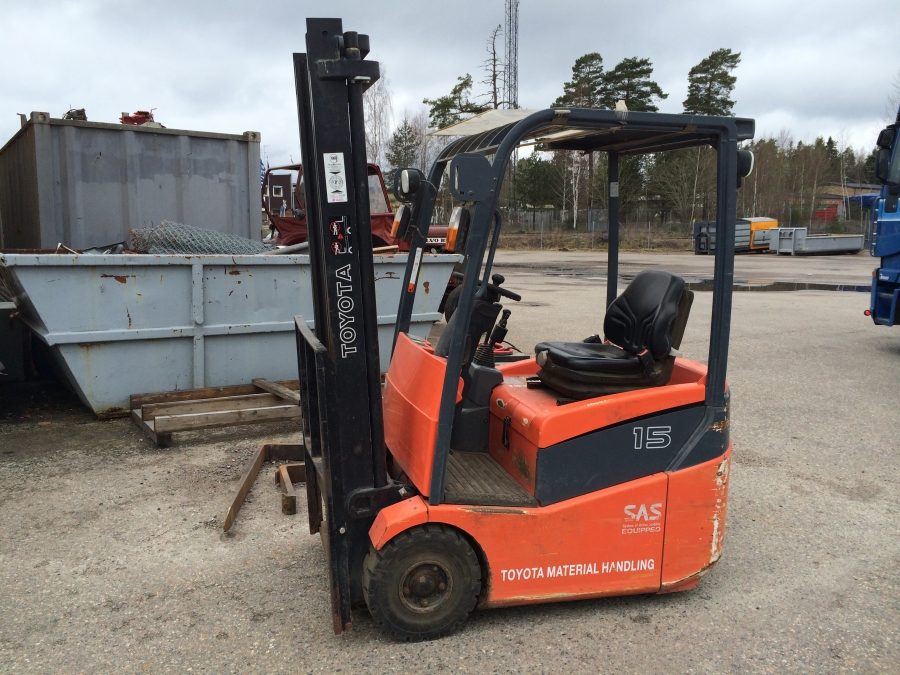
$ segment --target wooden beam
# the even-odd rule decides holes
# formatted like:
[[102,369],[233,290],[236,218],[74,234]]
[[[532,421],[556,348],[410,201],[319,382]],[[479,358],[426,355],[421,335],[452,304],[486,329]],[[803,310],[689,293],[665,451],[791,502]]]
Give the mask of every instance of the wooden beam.
[[[267,460],[274,461],[305,462],[305,446],[301,443],[294,443],[290,444],[282,443],[273,443],[267,445]],[[295,482],[305,482],[296,479]]]
[[297,499],[293,484],[286,465],[282,465],[278,469],[277,473],[281,489],[282,497],[281,495],[282,512],[287,515],[293,515],[297,513]]
[[261,444],[255,454],[247,464],[241,477],[238,490],[234,497],[223,522],[223,528],[226,533],[230,529],[244,501],[258,474],[260,469],[266,458],[266,444]]
[[142,416],[144,421],[152,420],[158,417],[230,410],[240,410],[283,405],[283,400],[279,397],[269,393],[263,393],[240,396],[230,396],[214,398],[146,404],[141,406]]
[[294,391],[282,385],[275,383],[263,378],[256,378],[252,380],[253,385],[263,390],[299,405],[300,401],[300,395],[298,391]]
[[299,418],[301,414],[301,407],[294,405],[286,405],[235,411],[231,410],[181,415],[159,416],[155,417],[155,428],[157,433],[163,432],[167,433],[204,428],[216,428],[273,421],[279,421]]
[[[130,395],[130,409],[136,409],[146,404],[182,401],[188,400],[257,394],[261,393],[258,387],[252,384],[238,385],[172,391]],[[299,383],[296,379],[291,381],[279,381],[278,384],[294,390],[299,390]]]
[[157,447],[162,448],[170,447],[172,443],[171,433],[157,433],[155,426],[154,421],[145,422],[142,418],[140,410],[131,410],[131,416],[133,421],[151,440]]

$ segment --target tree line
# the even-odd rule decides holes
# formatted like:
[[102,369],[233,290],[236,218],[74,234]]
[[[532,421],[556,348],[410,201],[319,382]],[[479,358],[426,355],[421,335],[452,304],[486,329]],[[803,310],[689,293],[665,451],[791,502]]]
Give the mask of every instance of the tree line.
[[[785,224],[816,225],[822,194],[828,184],[873,183],[874,151],[856,151],[840,139],[818,137],[812,142],[797,141],[786,131],[775,137],[765,137],[743,144],[755,154],[755,169],[738,194],[738,217],[770,216]],[[369,158],[387,169],[414,166],[427,171],[448,137],[428,136],[430,130],[441,129],[492,108],[507,107],[501,99],[502,66],[497,49],[499,25],[486,41],[487,58],[481,65],[487,92],[473,96],[474,80],[470,73],[460,76],[448,94],[423,101],[423,107],[414,114],[404,113],[395,129],[390,130],[390,88],[384,76],[366,95]],[[715,151],[711,148],[692,148],[641,156],[620,157],[620,217],[624,226],[633,221],[646,227],[652,222],[686,233],[693,221],[710,219],[715,213]],[[514,164],[514,180],[507,180],[503,200],[508,210],[516,215],[521,229],[529,229],[529,212],[554,210],[557,226],[578,229],[602,227],[607,203],[606,153],[543,150],[539,149]],[[577,58],[558,98],[549,106],[612,109],[621,104],[631,111],[658,111],[658,102],[669,97],[653,79],[653,65],[649,59],[629,56],[606,70],[602,55],[592,52]],[[703,115],[732,115],[735,101],[731,99],[742,54],[723,47],[712,52],[689,70],[687,95],[682,104],[683,113]]]

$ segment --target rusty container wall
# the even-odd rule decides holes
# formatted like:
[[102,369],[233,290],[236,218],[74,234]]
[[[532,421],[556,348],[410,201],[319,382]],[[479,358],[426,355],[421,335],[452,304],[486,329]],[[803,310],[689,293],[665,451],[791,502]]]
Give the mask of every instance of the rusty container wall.
[[54,119],[46,113],[33,112],[21,129],[0,149],[0,249],[53,249],[60,243],[77,250],[124,241],[130,228],[149,226],[168,220],[255,239],[260,236],[259,173],[260,133],[252,132],[235,135]]
[[[127,411],[131,394],[250,383],[252,379],[291,380],[298,378],[294,316],[303,315],[314,330],[308,255],[100,255],[10,254],[0,252],[0,277],[12,295],[21,322],[46,346],[57,368],[86,405],[101,417]],[[396,318],[407,258],[405,254],[375,255],[374,262],[378,335],[382,371],[388,370]],[[461,255],[426,254],[422,256],[410,333],[426,337],[435,321],[441,318],[438,308],[454,265],[462,259]]]

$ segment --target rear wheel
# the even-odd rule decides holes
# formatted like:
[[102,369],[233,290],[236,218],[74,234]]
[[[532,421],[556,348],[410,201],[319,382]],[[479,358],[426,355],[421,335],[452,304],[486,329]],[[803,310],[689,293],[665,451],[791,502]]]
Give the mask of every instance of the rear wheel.
[[452,632],[464,623],[475,606],[481,589],[481,568],[472,547],[456,530],[442,525],[422,525],[401,533],[379,550],[372,549],[366,558],[363,576],[363,590],[369,610],[378,623],[395,638],[403,640],[423,640],[436,638]]

